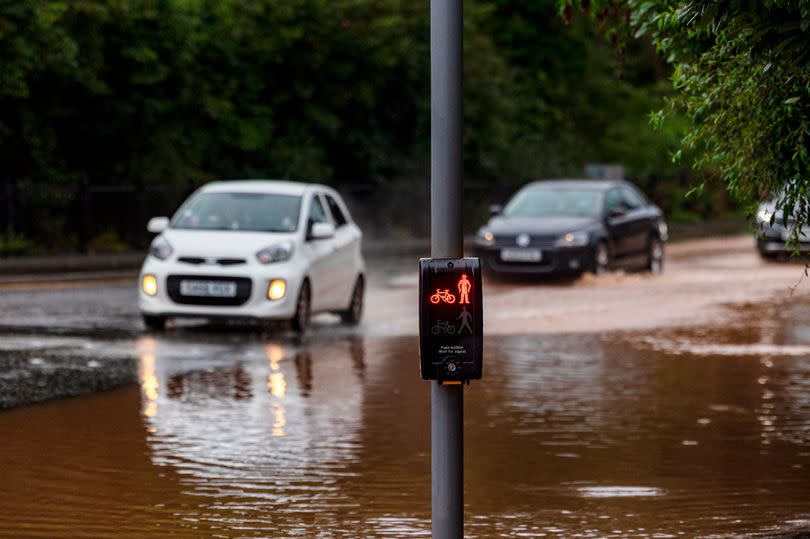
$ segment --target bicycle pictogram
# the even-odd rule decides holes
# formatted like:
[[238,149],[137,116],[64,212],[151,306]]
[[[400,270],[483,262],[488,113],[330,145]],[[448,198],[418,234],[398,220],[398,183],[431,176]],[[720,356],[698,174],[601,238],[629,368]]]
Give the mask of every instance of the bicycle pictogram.
[[444,300],[445,303],[452,304],[456,302],[456,296],[449,292],[449,289],[439,290],[441,289],[436,289],[436,293],[430,296],[430,302],[433,304],[437,304]]
[[437,335],[440,333],[451,335],[455,333],[456,329],[454,325],[451,325],[449,321],[445,320],[438,320],[431,329],[432,335]]

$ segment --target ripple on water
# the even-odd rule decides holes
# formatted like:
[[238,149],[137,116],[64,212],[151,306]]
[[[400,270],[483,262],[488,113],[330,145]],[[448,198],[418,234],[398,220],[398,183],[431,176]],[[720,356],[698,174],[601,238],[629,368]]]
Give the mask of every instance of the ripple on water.
[[596,486],[592,487],[581,487],[576,490],[580,496],[587,498],[617,498],[640,497],[656,497],[664,495],[664,490],[655,487],[635,486]]

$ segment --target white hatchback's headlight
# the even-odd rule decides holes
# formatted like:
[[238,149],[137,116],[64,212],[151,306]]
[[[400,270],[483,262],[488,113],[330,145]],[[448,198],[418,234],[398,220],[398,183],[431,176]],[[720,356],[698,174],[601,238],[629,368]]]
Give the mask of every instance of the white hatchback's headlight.
[[173,249],[171,245],[166,239],[161,236],[157,236],[153,241],[149,249],[149,254],[160,260],[165,260],[170,257],[173,252]]
[[486,245],[486,246],[494,244],[494,234],[490,231],[482,227],[478,232],[476,236],[476,242],[481,245]]
[[262,264],[268,264],[286,261],[292,257],[294,246],[293,241],[285,241],[267,247],[257,252],[256,255],[257,260]]
[[757,218],[760,222],[770,224],[771,220],[773,216],[773,211],[767,208],[761,208],[757,214]]
[[570,232],[562,236],[556,240],[555,245],[557,247],[579,247],[587,245],[589,242],[589,234],[585,231],[578,231],[576,232]]

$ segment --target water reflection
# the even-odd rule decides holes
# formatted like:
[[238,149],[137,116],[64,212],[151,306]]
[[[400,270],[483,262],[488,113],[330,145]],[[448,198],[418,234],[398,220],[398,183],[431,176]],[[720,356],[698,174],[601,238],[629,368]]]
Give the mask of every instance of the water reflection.
[[300,385],[301,397],[309,397],[312,390],[313,375],[312,374],[312,358],[310,352],[303,351],[295,354],[295,363],[297,376]]
[[[301,512],[329,512],[346,504],[337,480],[351,461],[357,459],[357,430],[362,423],[362,393],[356,384],[358,366],[363,364],[364,341],[355,339],[331,343],[245,342],[197,341],[191,348],[182,341],[166,338],[139,341],[137,348],[140,360],[142,400],[149,413],[144,413],[154,465],[178,470],[187,495],[215,499],[214,509],[185,512],[183,518],[218,526],[221,511],[247,513],[239,525],[244,529],[266,530],[268,524],[285,519],[290,527]],[[291,517],[274,517],[266,512],[271,509]],[[316,391],[315,380],[322,380],[325,391]]]
[[353,336],[348,339],[349,345],[349,355],[351,359],[354,370],[360,382],[364,381],[366,369],[365,356],[365,348],[363,338]]
[[286,394],[286,382],[284,377],[284,373],[280,370],[279,364],[284,358],[284,350],[279,344],[269,344],[265,348],[269,364],[270,371],[267,385],[271,394],[275,399],[272,403],[274,420],[272,432],[273,436],[284,436],[284,428],[287,422],[283,399]]
[[139,356],[138,371],[142,394],[142,414],[146,417],[152,417],[156,415],[157,411],[158,388],[159,386],[155,368],[156,359],[155,352],[156,345],[154,337],[149,336],[141,336],[136,343],[136,351]]

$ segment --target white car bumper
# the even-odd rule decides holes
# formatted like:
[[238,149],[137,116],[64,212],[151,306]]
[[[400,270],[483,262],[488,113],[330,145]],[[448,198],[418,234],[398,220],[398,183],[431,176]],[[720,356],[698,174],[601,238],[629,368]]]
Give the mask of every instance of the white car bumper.
[[[214,264],[191,265],[170,261],[163,262],[148,256],[141,270],[138,283],[139,307],[142,314],[157,316],[225,318],[245,318],[275,320],[291,319],[295,312],[297,299],[304,276],[303,269],[292,263],[261,265],[254,263],[235,266],[222,266]],[[226,280],[237,283],[237,298],[207,298],[182,296],[179,291],[179,283],[184,278],[203,280]],[[273,300],[268,299],[268,286],[274,279],[283,279],[286,283],[286,293],[281,299]],[[153,275],[157,281],[157,292],[153,297],[143,291],[144,275]]]

